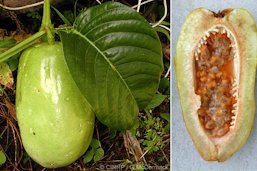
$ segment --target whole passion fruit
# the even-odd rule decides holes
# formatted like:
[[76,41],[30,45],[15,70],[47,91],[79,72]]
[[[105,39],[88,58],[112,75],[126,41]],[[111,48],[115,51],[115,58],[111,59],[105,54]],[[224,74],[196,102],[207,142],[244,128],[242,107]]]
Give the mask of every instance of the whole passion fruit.
[[31,158],[41,165],[48,168],[55,168],[65,166],[77,160],[87,149],[91,141],[94,128],[94,114],[89,104],[79,90],[72,78],[69,72],[68,67],[65,62],[61,43],[56,43],[52,45],[44,43],[27,49],[22,55],[20,59],[18,73],[16,95],[16,107],[18,124],[21,132],[22,141],[25,149]]
[[204,160],[219,161],[224,161],[230,157],[245,144],[250,134],[253,125],[255,108],[254,90],[257,54],[257,34],[255,21],[251,15],[244,9],[226,9],[221,12],[217,13],[201,8],[192,11],[187,18],[183,26],[177,43],[175,55],[175,65],[178,87],[184,119],[187,129],[196,147]]

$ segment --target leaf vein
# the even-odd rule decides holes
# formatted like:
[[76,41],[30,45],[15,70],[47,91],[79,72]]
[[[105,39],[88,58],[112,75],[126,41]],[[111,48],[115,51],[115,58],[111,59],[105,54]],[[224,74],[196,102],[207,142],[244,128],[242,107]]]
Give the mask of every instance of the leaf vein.
[[76,30],[73,30],[73,33],[78,35],[85,39],[88,43],[98,51],[98,54],[102,54],[101,55],[109,65],[115,72],[119,77],[120,79],[123,83],[127,89],[130,95],[131,95],[135,102],[136,102],[135,98],[132,93],[126,82],[122,77],[121,75],[115,67],[110,61],[98,47],[90,40],[82,34]]

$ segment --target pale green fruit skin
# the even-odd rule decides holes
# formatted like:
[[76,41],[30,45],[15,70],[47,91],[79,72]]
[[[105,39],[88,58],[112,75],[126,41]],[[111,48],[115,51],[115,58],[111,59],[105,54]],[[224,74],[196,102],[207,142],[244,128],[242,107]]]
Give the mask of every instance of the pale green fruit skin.
[[76,160],[87,150],[92,138],[94,126],[94,114],[89,104],[81,94],[70,74],[64,59],[61,43],[56,43],[53,45],[43,44],[37,45],[25,51],[21,56],[19,65],[17,82],[16,105],[18,124],[20,129],[22,141],[26,151],[32,159],[41,165],[48,168],[55,168],[68,165]]

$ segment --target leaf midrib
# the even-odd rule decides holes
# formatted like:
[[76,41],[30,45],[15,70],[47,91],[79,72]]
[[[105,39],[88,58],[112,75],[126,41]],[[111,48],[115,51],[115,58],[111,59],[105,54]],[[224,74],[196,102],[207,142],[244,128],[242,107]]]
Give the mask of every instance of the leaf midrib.
[[83,38],[99,52],[97,53],[100,53],[103,58],[104,56],[104,58],[111,67],[118,75],[119,77],[125,85],[130,94],[133,98],[136,104],[137,104],[137,100],[136,102],[135,98],[126,82],[122,77],[121,75],[115,67],[110,61],[97,46],[89,39],[78,31],[76,30],[71,31],[75,34],[76,34],[82,37]]

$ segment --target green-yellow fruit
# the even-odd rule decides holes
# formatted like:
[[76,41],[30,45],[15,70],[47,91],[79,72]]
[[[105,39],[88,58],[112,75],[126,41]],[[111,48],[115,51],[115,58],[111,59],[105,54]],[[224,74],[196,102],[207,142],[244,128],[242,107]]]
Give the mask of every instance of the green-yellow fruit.
[[254,89],[257,55],[257,38],[256,25],[252,16],[245,9],[227,9],[217,14],[211,11],[201,8],[192,11],[187,18],[183,26],[177,43],[175,55],[175,65],[177,82],[184,120],[188,131],[197,149],[204,160],[224,161],[230,157],[245,144],[250,134],[253,124],[255,108]]
[[65,166],[77,160],[86,150],[91,142],[94,126],[94,114],[90,106],[86,100],[81,94],[70,74],[64,59],[61,43],[55,43],[54,45],[42,44],[37,45],[25,51],[20,58],[17,83],[16,104],[17,117],[20,130],[22,141],[26,151],[32,159],[41,165],[48,168],[55,168]]

